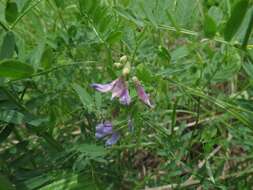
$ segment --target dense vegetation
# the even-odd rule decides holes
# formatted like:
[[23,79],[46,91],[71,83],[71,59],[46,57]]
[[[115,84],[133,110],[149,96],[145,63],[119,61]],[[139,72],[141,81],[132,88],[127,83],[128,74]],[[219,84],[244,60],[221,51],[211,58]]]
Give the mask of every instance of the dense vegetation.
[[251,31],[253,27],[253,2],[249,0],[0,0],[0,190],[40,190],[149,189],[252,189],[253,183],[253,38]]

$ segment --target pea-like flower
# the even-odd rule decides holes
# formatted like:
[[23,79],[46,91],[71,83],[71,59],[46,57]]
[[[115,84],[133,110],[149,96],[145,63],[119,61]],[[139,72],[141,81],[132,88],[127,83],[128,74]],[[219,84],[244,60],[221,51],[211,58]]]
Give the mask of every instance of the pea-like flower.
[[98,91],[103,93],[108,92],[112,92],[112,96],[111,99],[113,99],[116,97],[118,97],[120,101],[121,104],[125,105],[129,105],[131,101],[131,97],[130,97],[127,85],[123,78],[124,77],[120,77],[110,83],[106,84],[101,84],[95,83],[90,86],[92,87]]
[[114,132],[110,138],[108,139],[107,140],[105,144],[108,146],[112,146],[112,145],[116,144],[120,137],[120,134],[118,132]]
[[[103,93],[108,92],[112,92],[112,96],[111,99],[113,99],[116,97],[118,97],[121,104],[125,105],[129,105],[131,103],[131,99],[127,85],[123,78],[124,77],[120,77],[110,83],[106,84],[102,84],[94,83],[90,86],[92,87],[98,91]],[[142,102],[151,108],[154,108],[154,104],[153,106],[150,101],[149,94],[146,93],[143,86],[141,84],[137,77],[133,77],[132,80],[134,81],[136,90],[139,98]]]
[[116,143],[119,139],[120,138],[120,134],[117,132],[113,131],[113,128],[112,123],[108,122],[103,122],[105,123],[101,123],[96,126],[96,131],[95,135],[97,139],[101,139],[105,137],[108,137],[105,143],[107,146],[111,146]]
[[109,122],[103,122],[105,123],[101,123],[96,126],[96,131],[95,135],[97,139],[98,139],[102,138],[113,133],[112,126],[113,125]]
[[152,105],[150,101],[149,94],[146,93],[143,87],[140,82],[137,78],[138,77],[133,77],[133,82],[134,80],[136,90],[139,98],[143,103],[147,105],[151,108],[155,107],[153,106],[155,105]]

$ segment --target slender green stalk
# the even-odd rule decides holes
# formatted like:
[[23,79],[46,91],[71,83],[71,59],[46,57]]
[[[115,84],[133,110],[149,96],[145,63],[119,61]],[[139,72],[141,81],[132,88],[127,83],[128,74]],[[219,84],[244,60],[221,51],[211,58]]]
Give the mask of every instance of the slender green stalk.
[[0,26],[2,26],[2,27],[5,31],[9,31],[10,30],[8,26],[6,25],[0,20]]
[[177,109],[177,105],[179,100],[179,98],[177,98],[173,106],[173,111],[171,115],[171,135],[175,134],[174,133],[174,129],[176,124],[177,115],[177,111],[176,113]]
[[92,63],[97,61],[86,61],[84,62],[78,62],[67,64],[57,66],[59,67],[55,67],[51,69],[50,69],[40,72],[34,74],[28,77],[15,79],[11,80],[6,83],[7,84],[14,82],[20,81],[25,79],[37,77],[41,76],[46,75],[55,71],[63,68],[66,67],[77,65],[79,65],[81,63]]

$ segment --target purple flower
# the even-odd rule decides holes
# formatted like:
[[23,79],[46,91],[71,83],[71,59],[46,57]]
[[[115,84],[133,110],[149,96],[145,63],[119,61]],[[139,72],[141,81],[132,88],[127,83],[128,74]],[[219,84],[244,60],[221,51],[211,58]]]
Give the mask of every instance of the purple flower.
[[134,79],[136,90],[140,100],[145,104],[152,108],[155,106],[153,105],[152,105],[150,101],[149,96],[145,91],[139,80],[136,78],[134,78]]
[[118,132],[114,132],[113,130],[112,123],[108,122],[103,122],[105,123],[101,123],[96,126],[96,131],[95,135],[97,139],[101,139],[105,137],[109,137],[106,141],[106,145],[109,146],[113,145],[114,144],[119,140],[120,136]]
[[120,137],[119,133],[116,132],[115,131],[109,139],[108,138],[105,144],[108,146],[112,146],[113,145],[118,141]]
[[113,85],[111,90],[112,94],[111,100],[112,99],[116,98],[114,97],[119,97],[120,99],[121,95],[126,87],[124,80],[123,80],[121,76],[120,78],[116,79],[114,84]]
[[130,98],[129,92],[127,88],[125,88],[120,97],[120,103],[124,105],[129,105],[131,101],[131,96]]
[[112,96],[111,99],[115,99],[113,98],[118,97],[120,101],[120,103],[125,105],[129,105],[131,101],[131,97],[129,96],[129,92],[126,84],[123,78],[121,77],[119,77],[119,78],[115,80],[110,83],[106,84],[99,84],[95,83],[90,86],[92,87],[98,91],[101,92],[105,93],[106,92],[112,92]]
[[113,88],[118,81],[120,79],[117,79],[111,82],[112,83],[105,84],[101,84],[95,83],[91,84],[91,87],[97,90],[97,91],[105,93],[106,92],[112,91]]
[[105,123],[101,123],[96,126],[96,131],[95,135],[97,139],[100,139],[104,137],[113,133],[112,126],[113,125],[109,122],[103,122]]

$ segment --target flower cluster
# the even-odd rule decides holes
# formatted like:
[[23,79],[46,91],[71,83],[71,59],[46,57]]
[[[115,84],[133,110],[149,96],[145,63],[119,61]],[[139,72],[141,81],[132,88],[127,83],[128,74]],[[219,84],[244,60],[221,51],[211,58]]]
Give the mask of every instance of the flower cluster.
[[[111,92],[112,94],[112,95],[111,99],[115,99],[113,98],[118,97],[121,104],[125,105],[129,105],[131,102],[131,96],[130,98],[128,87],[123,77],[121,75],[120,77],[113,81],[107,84],[101,84],[95,83],[90,86],[92,87],[98,91],[101,92],[105,93],[106,92]],[[149,96],[145,91],[139,80],[138,81],[137,77],[134,77],[132,78],[135,84],[135,86],[139,99],[145,104],[152,108],[154,107],[151,103],[149,97]]]
[[[127,60],[127,56],[123,56],[120,58],[120,62],[114,63],[115,67],[120,68],[124,65],[124,67],[122,70],[122,75],[120,76],[116,79],[111,82],[106,84],[102,84],[96,83],[91,84],[91,87],[100,92],[104,93],[111,92],[112,94],[111,99],[112,101],[115,97],[118,98],[120,103],[124,105],[130,105],[131,101],[131,98],[129,93],[128,84],[126,80],[126,79],[130,72],[130,64]],[[107,123],[101,123],[96,126],[96,138],[99,139],[110,136],[111,134],[111,137],[107,139],[106,144],[107,145],[111,145],[116,143],[119,138],[120,137],[118,132],[114,132],[112,128],[113,128],[111,123],[109,122],[105,122]],[[135,75],[133,78],[132,76],[132,81],[134,82],[136,91],[139,98],[142,102],[151,108],[155,106],[151,104],[149,96],[145,91],[141,83]]]

